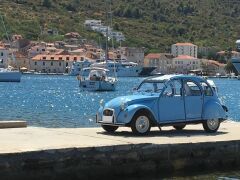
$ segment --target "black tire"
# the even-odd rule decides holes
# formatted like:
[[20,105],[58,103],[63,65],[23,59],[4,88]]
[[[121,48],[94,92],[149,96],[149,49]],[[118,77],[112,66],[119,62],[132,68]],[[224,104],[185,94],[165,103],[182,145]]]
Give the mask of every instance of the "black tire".
[[133,133],[137,135],[145,135],[149,133],[151,128],[151,123],[152,121],[149,115],[150,114],[144,111],[142,111],[137,113],[136,113],[133,118],[131,124],[131,128]]
[[217,132],[218,128],[219,130],[220,123],[221,123],[219,119],[210,119],[208,120],[207,120],[203,122],[203,126],[204,130],[208,133],[213,133]]
[[118,128],[118,126],[105,125],[101,125],[103,129],[107,132],[111,133],[115,132]]
[[177,130],[183,130],[186,126],[186,124],[182,124],[180,125],[174,125],[173,127]]

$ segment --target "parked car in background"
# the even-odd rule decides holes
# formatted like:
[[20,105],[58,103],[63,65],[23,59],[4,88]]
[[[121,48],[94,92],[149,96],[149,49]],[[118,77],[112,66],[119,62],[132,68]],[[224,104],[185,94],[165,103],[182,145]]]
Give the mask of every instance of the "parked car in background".
[[160,127],[165,126],[173,126],[175,129],[180,130],[184,128],[188,124],[195,124],[202,123],[205,131],[210,133],[217,132],[221,122],[227,118],[226,111],[227,113],[227,107],[222,104],[218,97],[215,84],[211,81],[212,87],[206,79],[197,76],[179,75],[165,75],[163,76],[153,77],[143,80],[133,95],[118,97],[109,101],[105,104],[102,104],[97,113],[96,122],[101,124],[104,130],[108,132],[115,132],[119,126],[124,126],[131,127],[134,134],[146,134],[150,131],[151,127],[158,126]]

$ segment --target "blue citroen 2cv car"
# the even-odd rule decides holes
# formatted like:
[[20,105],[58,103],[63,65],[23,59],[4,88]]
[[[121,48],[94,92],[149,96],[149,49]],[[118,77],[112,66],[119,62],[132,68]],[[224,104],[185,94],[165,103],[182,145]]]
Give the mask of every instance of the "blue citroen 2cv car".
[[134,134],[147,134],[150,130],[150,128],[156,126],[160,127],[165,126],[173,126],[175,129],[180,130],[184,128],[188,124],[195,124],[202,123],[205,131],[211,133],[217,131],[221,122],[227,118],[226,111],[227,113],[227,107],[221,104],[216,91],[208,82],[206,79],[197,76],[181,75],[166,75],[158,77],[152,77],[144,80],[135,91],[133,95],[118,97],[109,101],[104,105],[102,103],[97,113],[96,122],[101,124],[102,128],[108,132],[115,132],[119,126],[124,126],[131,127]]

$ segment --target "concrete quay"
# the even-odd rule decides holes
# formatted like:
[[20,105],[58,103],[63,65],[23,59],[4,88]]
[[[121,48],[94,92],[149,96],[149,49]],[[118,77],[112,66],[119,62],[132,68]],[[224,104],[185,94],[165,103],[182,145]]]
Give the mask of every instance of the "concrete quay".
[[9,128],[20,128],[27,127],[27,122],[25,121],[0,121],[0,129]]
[[57,129],[32,127],[15,129],[0,129],[0,177],[4,179],[34,179],[38,178],[57,179],[92,179],[132,177],[156,177],[179,173],[209,170],[217,170],[240,167],[240,123],[228,122],[224,122],[217,133],[211,134],[205,133],[201,125],[188,125],[184,131],[177,131],[170,127],[163,128],[160,132],[158,128],[153,128],[151,132],[148,136],[141,137],[135,136],[131,133],[130,128],[120,128],[116,133],[112,134],[106,133],[102,128],[61,128]]

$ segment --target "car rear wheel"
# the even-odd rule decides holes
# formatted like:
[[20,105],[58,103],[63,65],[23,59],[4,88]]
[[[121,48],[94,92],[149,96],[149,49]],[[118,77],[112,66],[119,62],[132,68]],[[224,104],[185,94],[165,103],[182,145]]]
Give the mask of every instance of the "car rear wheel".
[[139,135],[144,135],[148,134],[151,128],[151,122],[150,118],[148,114],[144,112],[140,113],[138,113],[134,116],[131,124],[131,128],[133,133]]
[[186,126],[186,124],[182,124],[180,125],[174,125],[173,127],[177,130],[183,130]]
[[118,126],[102,125],[101,125],[103,129],[107,132],[111,133],[115,132],[118,128]]
[[203,127],[206,132],[211,133],[217,132],[218,129],[220,125],[220,120],[216,118],[217,119],[210,119],[203,122]]

